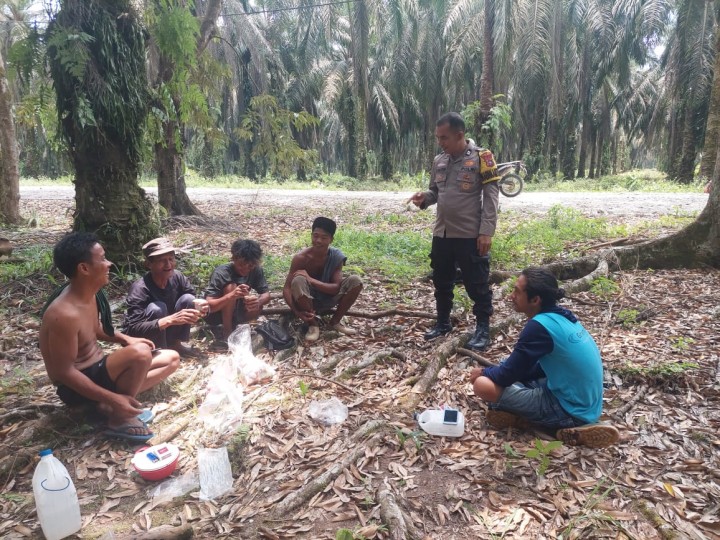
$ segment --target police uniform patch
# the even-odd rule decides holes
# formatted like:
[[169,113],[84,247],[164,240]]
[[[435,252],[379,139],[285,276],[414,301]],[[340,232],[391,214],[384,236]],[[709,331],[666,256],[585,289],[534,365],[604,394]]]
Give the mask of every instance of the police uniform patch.
[[464,163],[465,166],[470,166],[474,165],[474,161],[472,160],[466,160]]
[[461,186],[461,187],[463,191],[467,191],[470,190],[471,184],[470,182],[463,182]]

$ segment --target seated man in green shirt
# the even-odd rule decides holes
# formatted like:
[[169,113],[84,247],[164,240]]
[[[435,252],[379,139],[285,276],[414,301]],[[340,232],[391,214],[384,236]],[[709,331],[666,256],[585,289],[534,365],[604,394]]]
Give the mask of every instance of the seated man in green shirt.
[[522,331],[510,356],[497,367],[474,368],[469,376],[474,393],[488,403],[487,423],[498,428],[527,426],[533,424],[555,433],[556,438],[568,444],[601,447],[613,444],[620,438],[617,429],[611,425],[598,423],[602,408],[603,386],[603,369],[600,353],[595,342],[572,312],[557,305],[557,301],[565,296],[553,274],[543,268],[527,268],[520,273],[510,298],[516,311],[525,314],[529,319]]
[[205,297],[209,305],[210,313],[206,318],[208,324],[222,327],[222,338],[226,340],[237,325],[252,321],[260,315],[263,306],[270,301],[269,289],[261,264],[262,250],[259,244],[252,239],[235,240],[231,247],[231,262],[218,266],[212,273],[209,284],[205,292]]

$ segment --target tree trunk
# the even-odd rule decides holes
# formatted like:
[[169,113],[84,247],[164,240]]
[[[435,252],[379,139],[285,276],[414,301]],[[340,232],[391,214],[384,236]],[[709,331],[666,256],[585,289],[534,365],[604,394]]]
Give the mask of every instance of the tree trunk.
[[[480,80],[480,113],[476,121],[475,130],[475,134],[478,139],[478,143],[481,140],[482,126],[488,121],[493,104],[494,86],[494,44],[493,39],[494,17],[495,4],[494,0],[485,0],[484,9],[483,32],[483,46],[482,69]],[[495,134],[491,133],[487,142],[489,148],[493,147],[493,137]]]
[[580,146],[577,177],[585,177],[585,169],[592,122],[591,102],[590,93],[592,72],[590,64],[591,60],[590,51],[590,31],[586,29],[584,35],[584,40],[583,57],[581,70],[582,84],[579,99],[581,103],[582,129],[580,139]]
[[[137,183],[141,159],[143,126],[148,104],[144,31],[129,0],[109,0],[90,2],[83,0],[66,0],[48,27],[48,34],[54,42],[48,49],[51,72],[57,97],[58,116],[75,168],[76,204],[74,219],[74,229],[96,232],[104,245],[109,259],[121,265],[132,260],[142,244],[159,233],[157,218],[150,201]],[[93,44],[84,48],[89,58],[82,74],[69,70],[64,58],[79,46],[77,41],[68,36],[68,32],[83,33],[93,38]],[[122,56],[106,56],[119,47],[125,52]],[[92,122],[82,121],[90,115]],[[96,89],[103,87],[102,96]]]
[[588,173],[588,178],[594,179],[595,177],[597,158],[597,134],[598,130],[593,127],[590,131],[589,145],[591,149],[590,163]]
[[[168,115],[168,119],[163,126],[163,140],[155,146],[155,160],[157,171],[159,202],[167,210],[170,215],[201,215],[200,210],[192,203],[187,195],[185,179],[185,146],[184,125],[176,119],[180,117],[180,96],[172,95],[172,102],[175,110]],[[207,5],[206,13],[201,23],[197,43],[197,55],[201,55],[207,47],[215,32],[216,22],[222,4],[221,0],[210,0]],[[172,61],[160,51],[159,72],[159,82],[166,84],[170,82],[174,75],[174,67]]]
[[14,119],[12,109],[12,97],[6,76],[6,71],[4,59],[0,51],[0,124],[3,128],[0,128],[0,223],[15,224],[21,221],[19,206],[19,158]]
[[[713,177],[718,151],[720,148],[719,140],[720,136],[720,85],[716,84],[718,80],[716,75],[712,89],[705,135],[702,161],[700,167],[700,176],[709,179]],[[716,50],[714,66],[714,74],[720,73],[720,24],[716,29]]]
[[96,231],[104,244],[108,259],[119,265],[125,265],[135,259],[132,255],[138,253],[142,244],[159,233],[157,216],[150,201],[137,182],[139,169],[138,164],[129,162],[124,155],[111,145],[97,145],[93,152],[76,153],[73,157],[75,168],[76,207],[74,217],[74,230]]
[[369,89],[368,84],[369,40],[369,14],[365,0],[356,0],[353,4],[352,49],[353,53],[353,94],[355,121],[354,153],[355,167],[355,177],[364,180],[367,176],[367,114]]
[[682,142],[682,151],[676,176],[677,180],[681,183],[686,184],[692,183],[694,176],[694,169],[696,154],[696,131],[693,125],[693,120],[695,116],[693,108],[688,106],[685,116],[685,121],[683,129]]

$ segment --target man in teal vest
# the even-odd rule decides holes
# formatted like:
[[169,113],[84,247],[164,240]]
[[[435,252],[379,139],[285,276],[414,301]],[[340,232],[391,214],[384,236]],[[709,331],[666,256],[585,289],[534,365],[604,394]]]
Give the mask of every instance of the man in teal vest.
[[553,274],[543,268],[527,268],[520,273],[510,298],[516,311],[525,314],[530,319],[522,331],[511,355],[497,367],[477,368],[470,373],[470,380],[475,394],[489,403],[489,409],[486,418],[489,424],[497,428],[514,427],[525,427],[531,424],[556,432],[556,438],[568,444],[602,448],[618,442],[619,434],[614,426],[598,423],[602,408],[603,384],[603,369],[600,353],[595,342],[572,312],[557,305],[557,301],[565,296]]

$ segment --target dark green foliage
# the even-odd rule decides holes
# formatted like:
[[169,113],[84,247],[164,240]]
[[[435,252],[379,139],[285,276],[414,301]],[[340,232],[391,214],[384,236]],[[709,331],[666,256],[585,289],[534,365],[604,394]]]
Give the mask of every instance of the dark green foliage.
[[143,127],[148,102],[145,56],[145,37],[141,27],[130,11],[130,1],[66,0],[57,16],[48,29],[48,49],[51,71],[57,94],[57,110],[64,134],[74,154],[84,153],[97,145],[113,144],[133,162],[140,157]]
[[145,36],[130,2],[126,0],[64,0],[59,11],[48,27],[47,35],[49,64],[56,92],[58,118],[75,167],[76,205],[74,229],[97,231],[110,259],[120,265],[133,259],[141,244],[158,234],[158,224],[152,205],[137,184],[143,141],[143,130],[148,101],[145,55]]

